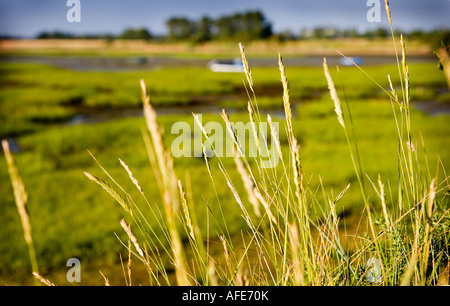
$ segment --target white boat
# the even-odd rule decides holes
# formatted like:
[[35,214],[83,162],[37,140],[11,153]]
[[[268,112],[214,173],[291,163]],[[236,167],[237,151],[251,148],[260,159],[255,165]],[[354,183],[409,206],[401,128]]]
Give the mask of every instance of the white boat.
[[243,64],[241,60],[242,59],[235,59],[233,60],[213,60],[208,63],[208,67],[211,71],[218,72],[243,72],[244,70]]
[[135,65],[146,64],[147,62],[147,58],[144,56],[140,56],[138,57],[130,57],[126,59],[126,62],[130,64],[137,64]]
[[358,65],[358,66],[363,64],[363,58],[359,57],[344,57],[340,59],[340,64],[344,66],[354,66],[355,64]]

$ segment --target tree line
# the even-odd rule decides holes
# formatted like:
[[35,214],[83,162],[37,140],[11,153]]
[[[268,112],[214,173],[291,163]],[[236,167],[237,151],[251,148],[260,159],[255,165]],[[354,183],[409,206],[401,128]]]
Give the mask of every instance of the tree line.
[[204,42],[212,40],[229,40],[233,39],[245,41],[270,38],[273,35],[271,23],[267,20],[263,13],[259,11],[249,11],[244,13],[238,13],[222,16],[216,19],[204,16],[197,20],[193,20],[185,17],[172,17],[166,21],[167,35],[164,37],[153,35],[147,28],[128,28],[118,35],[105,34],[97,35],[76,35],[62,31],[42,32],[37,35],[37,39],[62,39],[79,38],[92,39],[96,38],[117,39],[138,39],[142,40],[157,39],[162,39],[174,41],[181,41]]
[[213,40],[229,40],[233,39],[245,41],[261,39],[266,39],[272,36],[272,26],[261,11],[249,11],[244,13],[238,13],[222,16],[216,19],[204,16],[197,20],[191,20],[185,17],[173,17],[166,21],[166,25],[168,32],[168,39],[177,41],[184,40],[189,40],[195,42],[203,42]]
[[[387,29],[382,27],[361,32],[355,29],[346,29],[342,30],[334,27],[319,27],[303,29],[296,33],[288,30],[276,33],[272,30],[272,25],[263,13],[257,10],[237,13],[221,16],[215,19],[205,16],[198,19],[190,19],[186,17],[175,16],[166,20],[167,35],[155,35],[148,29],[143,27],[139,28],[128,28],[118,35],[106,34],[102,34],[76,35],[69,33],[59,31],[49,32],[43,32],[38,34],[37,38],[42,39],[64,39],[73,38],[96,39],[105,39],[109,40],[120,39],[130,39],[164,41],[184,41],[194,43],[199,43],[211,41],[224,41],[229,40],[246,42],[253,40],[263,40],[270,39],[278,41],[309,39],[330,39],[350,37],[376,38],[389,36],[391,32]],[[428,42],[435,42],[441,40],[445,42],[449,41],[450,35],[448,29],[438,29],[429,31],[414,30],[403,34],[411,38],[416,38]]]

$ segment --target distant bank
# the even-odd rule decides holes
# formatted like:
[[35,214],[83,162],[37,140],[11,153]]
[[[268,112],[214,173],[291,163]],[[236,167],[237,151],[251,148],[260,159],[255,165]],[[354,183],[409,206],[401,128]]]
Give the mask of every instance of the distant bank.
[[[10,40],[0,40],[0,55],[55,55],[59,56],[74,55],[119,56],[127,55],[142,56],[159,55],[163,56],[167,55],[181,57],[196,57],[209,59],[219,57],[239,57],[238,41],[234,42],[210,42],[201,44],[179,43],[163,43],[133,40],[79,39],[36,39],[30,40],[12,39]],[[337,55],[336,49],[348,56],[395,56],[392,46],[392,38],[384,39],[345,38],[343,39],[316,39],[281,42],[273,41],[254,41],[247,43],[243,42],[250,56],[257,57],[270,57],[275,56],[280,52],[284,57],[317,56],[333,56]],[[432,56],[432,51],[430,47],[416,40],[406,40],[407,56]]]

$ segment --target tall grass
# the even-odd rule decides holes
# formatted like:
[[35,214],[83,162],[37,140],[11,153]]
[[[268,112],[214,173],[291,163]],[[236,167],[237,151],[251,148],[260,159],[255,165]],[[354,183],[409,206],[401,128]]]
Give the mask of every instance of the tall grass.
[[[195,212],[196,204],[182,186],[191,183],[177,178],[170,153],[162,143],[163,133],[156,120],[156,113],[151,106],[145,83],[141,79],[141,90],[147,128],[143,133],[149,157],[164,205],[164,215],[148,202],[140,184],[123,161],[121,163],[144,198],[152,215],[143,214],[136,202],[125,193],[128,204],[124,205],[122,198],[118,201],[129,214],[129,218],[140,231],[144,247],[138,250],[136,237],[131,236],[139,257],[149,269],[150,284],[173,284],[170,271],[174,269],[176,285],[426,285],[449,284],[449,227],[450,223],[448,201],[449,179],[443,168],[444,177],[439,182],[438,165],[433,176],[428,164],[419,162],[419,146],[425,152],[424,141],[411,133],[412,120],[410,110],[410,89],[405,47],[402,40],[402,58],[399,62],[399,76],[402,80],[401,95],[397,94],[392,84],[390,93],[381,87],[391,101],[393,116],[397,128],[398,152],[396,158],[398,166],[397,182],[384,181],[380,175],[375,179],[364,174],[349,105],[346,100],[347,112],[343,107],[325,59],[323,65],[337,119],[345,135],[364,207],[361,213],[360,230],[350,233],[342,232],[336,205],[339,201],[345,201],[345,193],[351,188],[357,188],[349,184],[337,196],[329,195],[323,186],[318,190],[311,190],[302,169],[301,148],[293,132],[289,85],[281,56],[279,56],[279,68],[283,91],[282,99],[285,112],[288,146],[285,151],[274,128],[271,116],[267,116],[272,138],[279,154],[281,163],[278,167],[263,168],[258,157],[247,158],[236,133],[225,110],[222,117],[235,147],[235,164],[242,181],[232,181],[221,159],[212,165],[203,146],[205,163],[213,186],[215,176],[223,175],[249,229],[240,236],[229,232],[224,211],[220,209],[221,215],[208,215],[218,226],[219,230],[215,238],[209,231],[201,233]],[[249,118],[252,124],[255,144],[258,151],[268,150],[260,145],[265,139],[260,139],[256,127],[263,119],[258,110],[252,75],[242,45],[240,45],[246,78]],[[148,227],[148,218],[156,218],[165,236],[159,237],[153,229]],[[219,257],[211,252],[210,244],[219,241],[223,249],[223,255]],[[214,148],[207,132],[198,117],[193,114],[206,140]],[[247,193],[245,197],[237,192],[236,184],[243,184]],[[109,185],[100,184],[113,196],[118,193]],[[378,199],[369,198],[367,190],[371,185]],[[216,189],[216,201],[205,205],[221,205]],[[321,213],[318,219],[312,207],[319,207]],[[354,241],[344,245],[342,238]],[[126,224],[125,229],[130,236],[130,226]],[[163,260],[160,252],[167,256],[167,261]],[[319,201],[318,191],[324,195]],[[180,237],[187,237],[184,244]]]
[[[24,185],[17,168],[7,140],[2,140],[2,146],[5,156],[11,181],[13,186],[14,196],[19,216],[20,216],[25,241],[27,245],[30,260],[31,264],[32,272],[38,274],[39,272],[35,249],[32,235],[32,231],[30,217],[28,210],[26,205],[28,196]],[[40,283],[35,279],[35,285]]]
[[[325,59],[323,65],[323,77],[327,82],[337,121],[344,135],[358,186],[347,185],[336,195],[327,191],[322,183],[318,189],[311,189],[308,173],[303,172],[302,149],[292,127],[291,94],[286,70],[281,55],[278,56],[278,65],[283,92],[281,99],[284,110],[287,146],[282,146],[270,114],[264,119],[258,108],[258,101],[253,78],[243,46],[239,45],[244,67],[249,116],[255,147],[259,154],[254,157],[247,157],[241,145],[245,140],[239,138],[226,111],[221,114],[234,147],[234,162],[241,181],[232,178],[220,157],[213,161],[209,159],[204,143],[208,142],[210,148],[214,149],[213,141],[196,114],[192,114],[203,135],[202,147],[205,164],[216,198],[203,203],[194,202],[189,177],[179,178],[170,152],[163,144],[164,131],[159,124],[144,79],[140,84],[146,127],[141,130],[154,178],[161,197],[162,209],[150,201],[145,189],[124,158],[117,160],[139,193],[139,199],[133,198],[92,155],[107,178],[99,178],[85,171],[87,177],[99,185],[116,200],[127,216],[119,222],[129,240],[122,245],[144,265],[148,273],[150,285],[415,285],[449,285],[450,234],[449,178],[439,163],[433,173],[427,162],[425,140],[412,132],[413,120],[410,110],[411,94],[405,44],[400,38],[402,49],[397,58],[401,92],[397,93],[388,74],[390,91],[361,68],[367,79],[384,92],[392,107],[392,119],[396,125],[397,156],[385,156],[396,160],[397,168],[397,181],[385,181],[381,175],[371,177],[365,173],[358,147],[358,139],[347,97],[342,98]],[[49,285],[53,284],[39,275],[32,244],[28,217],[24,209],[26,197],[10,154],[4,144],[5,151],[35,275],[40,280]],[[229,231],[226,215],[214,180],[222,175],[248,228],[240,234]],[[358,188],[363,204],[358,229],[350,232],[343,226],[336,208],[351,188]],[[260,156],[266,153],[269,137],[280,158],[280,164],[271,168],[263,167]],[[207,206],[206,228],[202,230],[196,213],[198,206]],[[268,122],[271,136],[260,134],[256,129],[260,122]],[[395,47],[397,39],[394,35],[388,1],[386,6]],[[378,198],[369,198],[369,187],[373,189]],[[236,185],[244,185],[245,195],[239,193]],[[209,230],[212,221],[218,230],[213,233]],[[124,280],[131,285],[131,272]]]

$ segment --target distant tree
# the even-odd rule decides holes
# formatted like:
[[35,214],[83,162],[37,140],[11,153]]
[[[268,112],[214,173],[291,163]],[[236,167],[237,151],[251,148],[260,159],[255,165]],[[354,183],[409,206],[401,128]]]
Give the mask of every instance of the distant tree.
[[390,32],[385,28],[380,27],[374,30],[369,30],[365,32],[362,36],[363,37],[372,39],[373,38],[381,38],[388,37]]
[[214,21],[208,17],[204,16],[197,22],[196,31],[194,35],[193,36],[193,41],[196,42],[203,42],[211,40],[213,37],[213,33]]
[[227,39],[231,38],[234,34],[234,29],[232,23],[232,19],[228,16],[221,16],[215,21],[215,25],[217,29],[216,37],[220,39]]
[[266,39],[272,35],[272,26],[261,12],[257,11],[250,11],[243,14],[241,13],[236,13],[232,15],[222,16],[216,20],[215,24],[217,28],[217,37],[220,39],[241,39],[245,40],[262,39]]
[[385,28],[380,28],[382,27],[378,28],[374,31],[374,36],[376,37],[380,37],[382,38],[390,36],[389,35],[389,31]]
[[171,17],[166,23],[169,38],[173,40],[190,40],[196,42],[202,42],[214,39],[224,40],[235,39],[245,40],[262,39],[266,39],[272,35],[272,26],[261,12],[257,11],[248,11],[248,12],[222,16],[214,20],[205,16],[195,22],[183,17]]
[[419,29],[414,29],[416,30],[413,30],[408,33],[408,37],[413,38],[421,39],[425,36],[425,32],[424,31]]
[[114,40],[115,36],[112,34],[85,34],[83,35],[77,36],[78,38],[87,39],[104,39],[110,41]]
[[344,37],[358,37],[359,35],[358,31],[355,29],[346,29],[342,31],[341,34]]
[[299,38],[300,37],[302,39],[307,39],[312,37],[313,35],[313,31],[309,28],[303,28],[300,32]]
[[312,37],[315,38],[325,38],[326,34],[325,36],[325,28],[323,27],[317,27],[313,29],[312,33]]
[[441,48],[444,46],[449,46],[450,44],[450,30],[445,28],[443,29],[438,29],[432,30],[428,32],[423,33],[422,35],[417,37],[418,38],[425,43],[429,44],[433,49]]
[[130,29],[125,29],[119,36],[118,38],[123,39],[127,39],[146,40],[152,38],[152,36],[148,30],[144,28],[128,28]]
[[278,42],[283,42],[293,40],[297,39],[296,38],[296,37],[291,31],[287,30],[273,34],[271,35],[272,39]]
[[194,34],[196,31],[196,27],[195,22],[192,21],[184,17],[173,17],[168,20],[167,19],[166,25],[168,29],[169,33],[169,38],[175,40],[186,40],[192,38]]
[[74,35],[72,34],[60,31],[56,31],[52,32],[42,32],[38,34],[37,38],[40,39],[67,39],[74,38]]
[[269,37],[273,34],[272,31],[272,27],[270,23],[266,19],[264,15],[259,11],[251,11],[244,14],[243,19],[243,24],[242,29],[247,35],[249,39],[264,39]]

